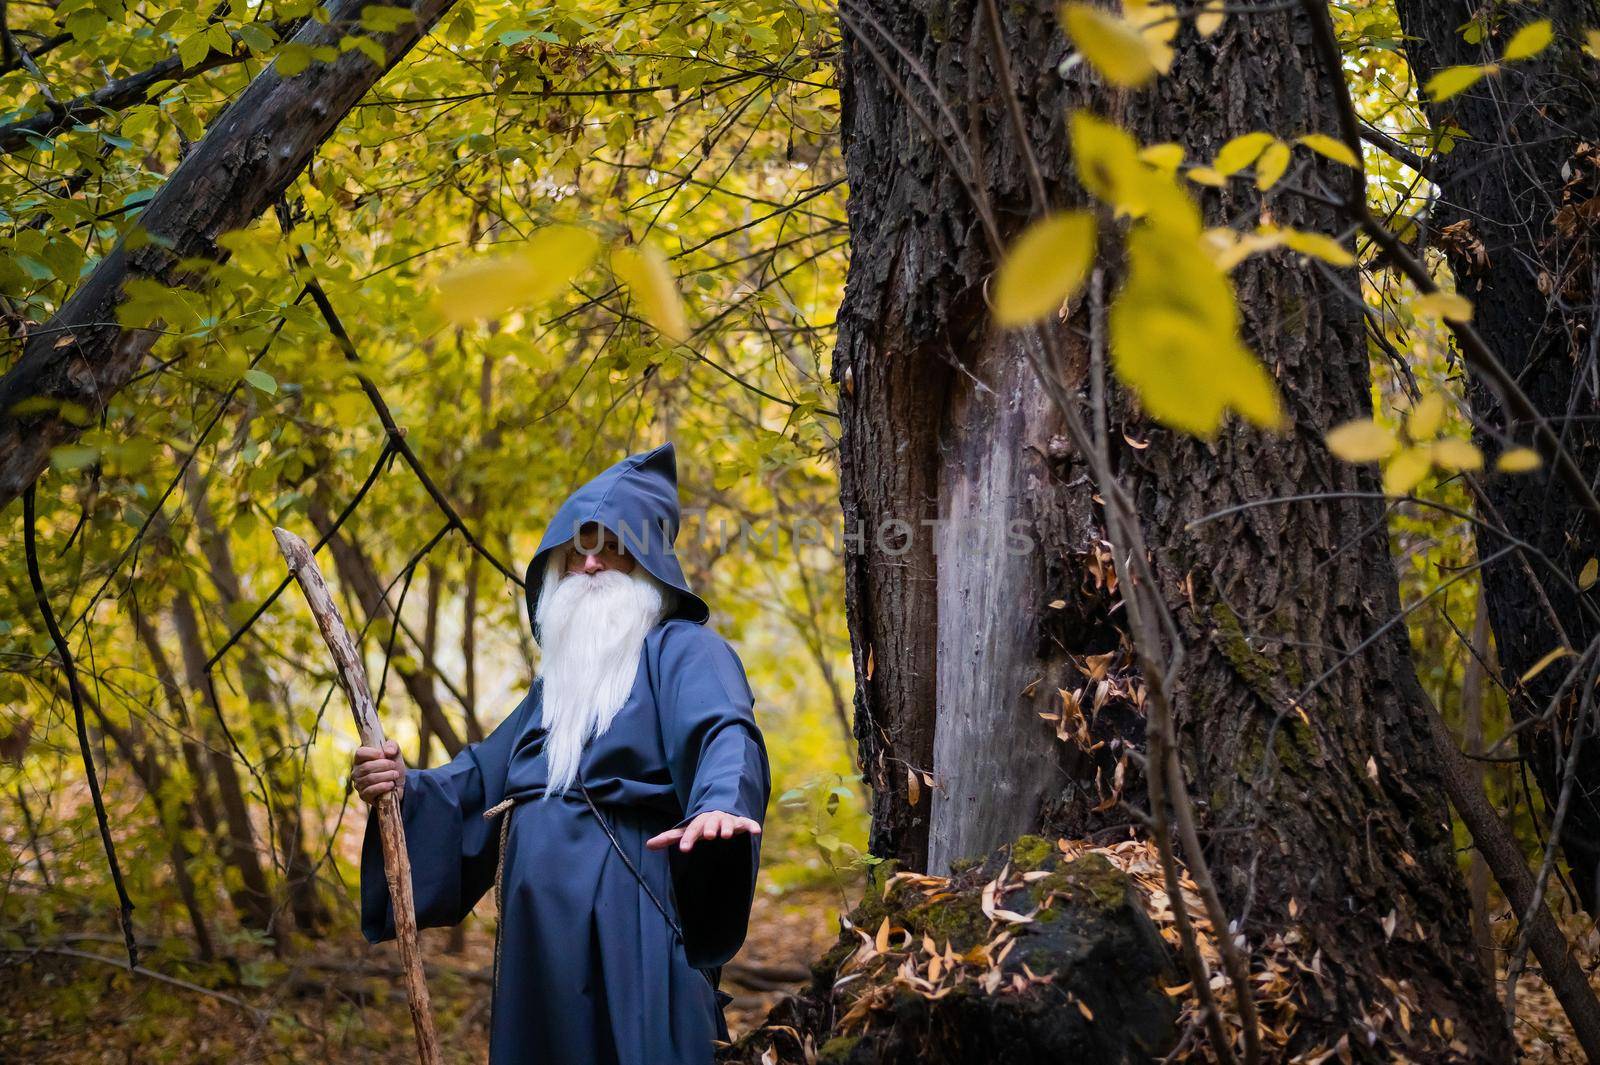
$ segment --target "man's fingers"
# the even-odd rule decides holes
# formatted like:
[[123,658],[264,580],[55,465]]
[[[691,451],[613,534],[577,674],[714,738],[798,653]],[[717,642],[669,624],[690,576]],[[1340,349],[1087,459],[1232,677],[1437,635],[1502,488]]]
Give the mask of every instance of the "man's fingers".
[[386,740],[384,747],[384,752],[390,759],[397,759],[400,753],[398,743],[393,740]]
[[391,760],[382,759],[359,764],[353,769],[352,776],[356,779],[366,779],[374,774],[383,773],[391,773],[398,774],[401,770],[400,763]]
[[684,833],[684,829],[674,828],[661,833],[647,840],[646,844],[647,848],[655,850],[664,849],[680,839]]
[[694,819],[687,828],[679,844],[680,850],[684,852],[690,851],[703,834],[706,821],[706,817],[703,815]]
[[358,746],[354,752],[354,762],[361,763],[383,758],[383,753],[376,748],[365,746]]

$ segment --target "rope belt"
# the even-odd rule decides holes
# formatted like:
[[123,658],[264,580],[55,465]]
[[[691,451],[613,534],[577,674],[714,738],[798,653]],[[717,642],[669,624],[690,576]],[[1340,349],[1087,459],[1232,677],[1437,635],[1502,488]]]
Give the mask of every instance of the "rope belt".
[[[678,942],[685,943],[682,929],[629,857],[584,785],[579,781],[578,787],[589,809],[604,831],[613,848],[631,874],[662,916]],[[492,985],[497,993],[501,953],[501,933],[504,927],[503,874],[511,817],[506,815],[501,821],[495,880],[495,897],[498,916],[492,979]],[[484,812],[483,818],[490,821],[513,808],[521,799],[513,797],[505,799]],[[718,988],[719,970],[696,969],[707,979],[720,1003],[723,995]]]

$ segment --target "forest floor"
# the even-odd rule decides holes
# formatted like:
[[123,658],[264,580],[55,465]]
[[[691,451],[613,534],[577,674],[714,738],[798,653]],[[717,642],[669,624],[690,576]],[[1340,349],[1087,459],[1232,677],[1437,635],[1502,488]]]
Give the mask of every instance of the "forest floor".
[[[119,940],[107,934],[54,937],[53,953],[0,957],[0,1063],[61,1063],[65,1065],[156,1063],[277,1063],[321,1061],[381,1065],[410,1059],[411,1032],[393,944],[371,947],[354,933],[302,944],[297,952],[280,960],[263,948],[237,950],[243,961],[232,980],[219,980],[217,972],[188,974],[158,947],[150,951],[151,970],[197,982],[185,988],[148,975],[128,974],[118,961]],[[760,1023],[772,1005],[806,981],[808,964],[834,942],[841,896],[832,888],[806,888],[779,895],[758,893],[745,948],[729,969],[723,985],[735,997],[726,1014],[734,1038]],[[482,1062],[486,1056],[493,939],[490,922],[475,916],[455,944],[449,931],[424,932],[424,951],[431,964],[430,987],[444,1051],[449,1062]],[[1582,1062],[1564,1015],[1532,965],[1519,983],[1517,1037],[1526,1063]],[[1600,940],[1591,929],[1567,929],[1600,990]],[[1506,914],[1495,926],[1502,934],[1512,923]]]
[[[390,972],[400,964],[393,943],[372,947],[354,933],[307,944],[281,961],[266,950],[240,967],[238,977],[219,987],[214,974],[189,974],[183,978],[213,987],[180,987],[153,977],[127,974],[118,938],[110,935],[56,936],[51,954],[0,957],[0,1063],[104,1064],[333,1062],[384,1065],[409,1059],[412,1035],[402,985]],[[735,996],[725,1012],[734,1037],[760,1024],[773,1004],[809,979],[807,964],[836,940],[840,896],[835,889],[806,888],[781,895],[757,894],[746,945],[725,976],[723,987]],[[448,930],[428,930],[423,935],[433,1005],[447,1062],[485,1061],[487,1053],[490,973],[493,956],[492,924],[475,915],[457,945]],[[145,964],[154,971],[171,976],[184,971],[156,948]],[[85,954],[111,959],[113,964],[98,963]]]

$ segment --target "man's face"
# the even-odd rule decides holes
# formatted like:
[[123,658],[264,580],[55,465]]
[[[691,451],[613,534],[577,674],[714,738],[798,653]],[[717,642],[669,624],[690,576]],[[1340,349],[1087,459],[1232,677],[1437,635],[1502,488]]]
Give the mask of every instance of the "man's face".
[[566,573],[591,575],[610,570],[625,574],[631,573],[636,565],[635,560],[625,553],[616,535],[596,523],[591,523],[582,527],[567,554]]

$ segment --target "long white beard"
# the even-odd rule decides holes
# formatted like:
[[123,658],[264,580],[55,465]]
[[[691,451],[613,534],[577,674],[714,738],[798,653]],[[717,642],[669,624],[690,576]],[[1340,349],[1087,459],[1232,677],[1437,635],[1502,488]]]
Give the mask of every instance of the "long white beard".
[[659,582],[639,565],[628,575],[612,569],[590,575],[565,573],[565,552],[555,551],[545,572],[536,618],[542,657],[540,674],[543,679],[542,710],[548,771],[546,798],[566,791],[576,779],[583,748],[594,738],[604,733],[627,699],[635,679],[644,638],[664,614],[667,599]]

